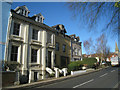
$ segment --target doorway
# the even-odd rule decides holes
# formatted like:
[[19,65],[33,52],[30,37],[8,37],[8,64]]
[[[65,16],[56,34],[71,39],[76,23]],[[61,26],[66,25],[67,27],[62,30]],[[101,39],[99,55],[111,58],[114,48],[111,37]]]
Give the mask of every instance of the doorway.
[[48,52],[48,57],[47,64],[46,62],[47,67],[51,68],[51,53],[53,52],[49,51]]
[[34,72],[34,81],[37,81],[37,72]]

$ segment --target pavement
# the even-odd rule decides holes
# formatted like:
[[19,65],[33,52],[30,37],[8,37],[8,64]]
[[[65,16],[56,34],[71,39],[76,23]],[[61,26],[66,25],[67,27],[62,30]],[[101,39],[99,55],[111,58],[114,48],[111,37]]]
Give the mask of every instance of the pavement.
[[56,89],[61,88],[65,88],[66,90],[66,88],[70,89],[75,88],[81,88],[79,89],[81,90],[81,89],[84,90],[88,89],[89,90],[89,88],[91,89],[92,87],[92,90],[98,90],[96,89],[100,90],[98,89],[102,90],[100,89],[105,90],[103,89],[108,90],[110,90],[115,89],[113,90],[118,90],[118,86],[120,79],[119,81],[118,74],[119,76],[118,72],[119,68],[118,70],[119,67],[111,67],[104,69],[97,72],[87,74],[82,76],[77,76],[79,77],[72,78],[58,82],[42,86],[39,85],[33,88],[28,88],[34,90],[39,89],[46,88],[50,89],[48,88],[55,88],[53,89],[58,88]]
[[15,89],[28,88],[32,88],[40,86],[42,86],[54,83],[62,81],[69,79],[70,79],[81,76],[91,73],[99,71],[103,69],[108,68],[108,65],[107,67],[94,70],[95,69],[87,69],[86,72],[80,73],[81,74],[72,75],[68,75],[64,77],[65,76],[57,78],[52,78],[46,79],[39,81],[26,84],[17,85],[6,87],[1,88],[4,90],[5,89]]

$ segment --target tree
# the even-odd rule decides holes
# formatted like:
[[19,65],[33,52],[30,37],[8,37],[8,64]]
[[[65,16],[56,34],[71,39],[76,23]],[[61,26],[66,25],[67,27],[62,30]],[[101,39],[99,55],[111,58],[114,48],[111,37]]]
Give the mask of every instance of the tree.
[[106,61],[107,58],[110,53],[110,48],[107,44],[107,39],[105,34],[101,34],[96,40],[94,44],[93,41],[90,37],[89,39],[84,41],[83,43],[85,50],[87,54],[96,54],[97,58],[98,56],[99,58],[101,61],[101,63],[103,59],[104,60]]
[[106,59],[110,53],[110,49],[108,45],[107,47],[107,40],[105,34],[102,34],[101,36],[96,39],[97,40],[96,45],[96,53],[97,55],[101,60],[102,63],[102,60],[106,61]]
[[99,25],[99,20],[104,16],[106,19],[109,15],[110,16],[108,22],[106,22],[106,24],[104,28],[103,27],[102,31],[106,31],[108,28],[112,28],[112,32],[116,33],[114,34],[118,33],[118,29],[120,29],[120,23],[118,27],[118,18],[120,11],[120,2],[70,2],[69,1],[68,6],[73,12],[74,17],[77,17],[78,16],[80,20],[81,21],[87,24],[84,24],[89,26],[89,30],[92,31],[95,31],[95,29],[93,30],[93,28],[97,27],[98,23]]
[[86,52],[89,56],[90,53],[91,55],[93,51],[93,42],[91,38],[89,38],[89,39],[84,41],[83,44],[84,47]]

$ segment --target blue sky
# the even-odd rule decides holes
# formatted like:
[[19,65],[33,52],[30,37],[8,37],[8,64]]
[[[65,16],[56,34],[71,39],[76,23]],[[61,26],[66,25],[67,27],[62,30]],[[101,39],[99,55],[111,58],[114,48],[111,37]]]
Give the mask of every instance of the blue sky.
[[[68,35],[75,34],[80,37],[80,41],[82,42],[85,40],[89,39],[90,36],[93,40],[94,40],[101,35],[101,32],[97,31],[98,32],[88,32],[89,28],[87,28],[85,24],[79,20],[72,17],[73,15],[72,11],[70,11],[70,10],[66,4],[65,2],[14,2],[12,5],[12,9],[14,9],[18,6],[26,5],[30,11],[29,16],[33,16],[35,14],[41,13],[44,17],[45,18],[44,23],[48,25],[49,26],[53,26],[59,24],[63,24],[65,27],[67,31],[67,33]],[[111,35],[107,35],[108,43],[109,47],[110,45],[111,51],[112,52],[116,51],[115,50],[115,41],[118,42],[118,41],[117,37],[112,37]],[[98,30],[102,29],[102,28],[105,24],[107,20],[103,17],[104,20],[100,20],[98,27],[95,28]],[[83,42],[82,44],[82,52],[84,55],[85,51],[85,50],[83,46]]]

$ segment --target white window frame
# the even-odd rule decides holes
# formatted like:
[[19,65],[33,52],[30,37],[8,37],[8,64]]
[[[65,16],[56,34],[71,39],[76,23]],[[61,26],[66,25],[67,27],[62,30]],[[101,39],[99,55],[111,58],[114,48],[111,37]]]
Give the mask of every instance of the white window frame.
[[[21,30],[21,23],[16,21],[13,21],[13,26],[12,35],[19,36],[20,36]],[[19,31],[19,35],[14,34],[14,27],[15,23],[18,24],[20,24]]]
[[[30,63],[33,64],[41,64],[41,57],[42,53],[41,48],[35,47],[36,46],[31,46],[30,53]],[[37,51],[37,61],[35,62],[31,62],[32,58],[32,49],[38,50]]]
[[[35,28],[33,28],[32,31],[32,40],[34,40],[38,41],[39,37],[38,38],[39,35],[38,34],[39,32],[40,31]],[[37,32],[37,39],[34,39],[33,36],[33,30],[36,30]]]
[[19,62],[20,64],[21,60],[20,62],[21,58],[21,51],[22,47],[21,49],[22,46],[18,44],[14,43],[11,43],[10,46],[10,55],[9,59],[11,62],[11,55],[12,51],[11,50],[12,46],[17,46],[18,48],[17,58],[17,62]]

